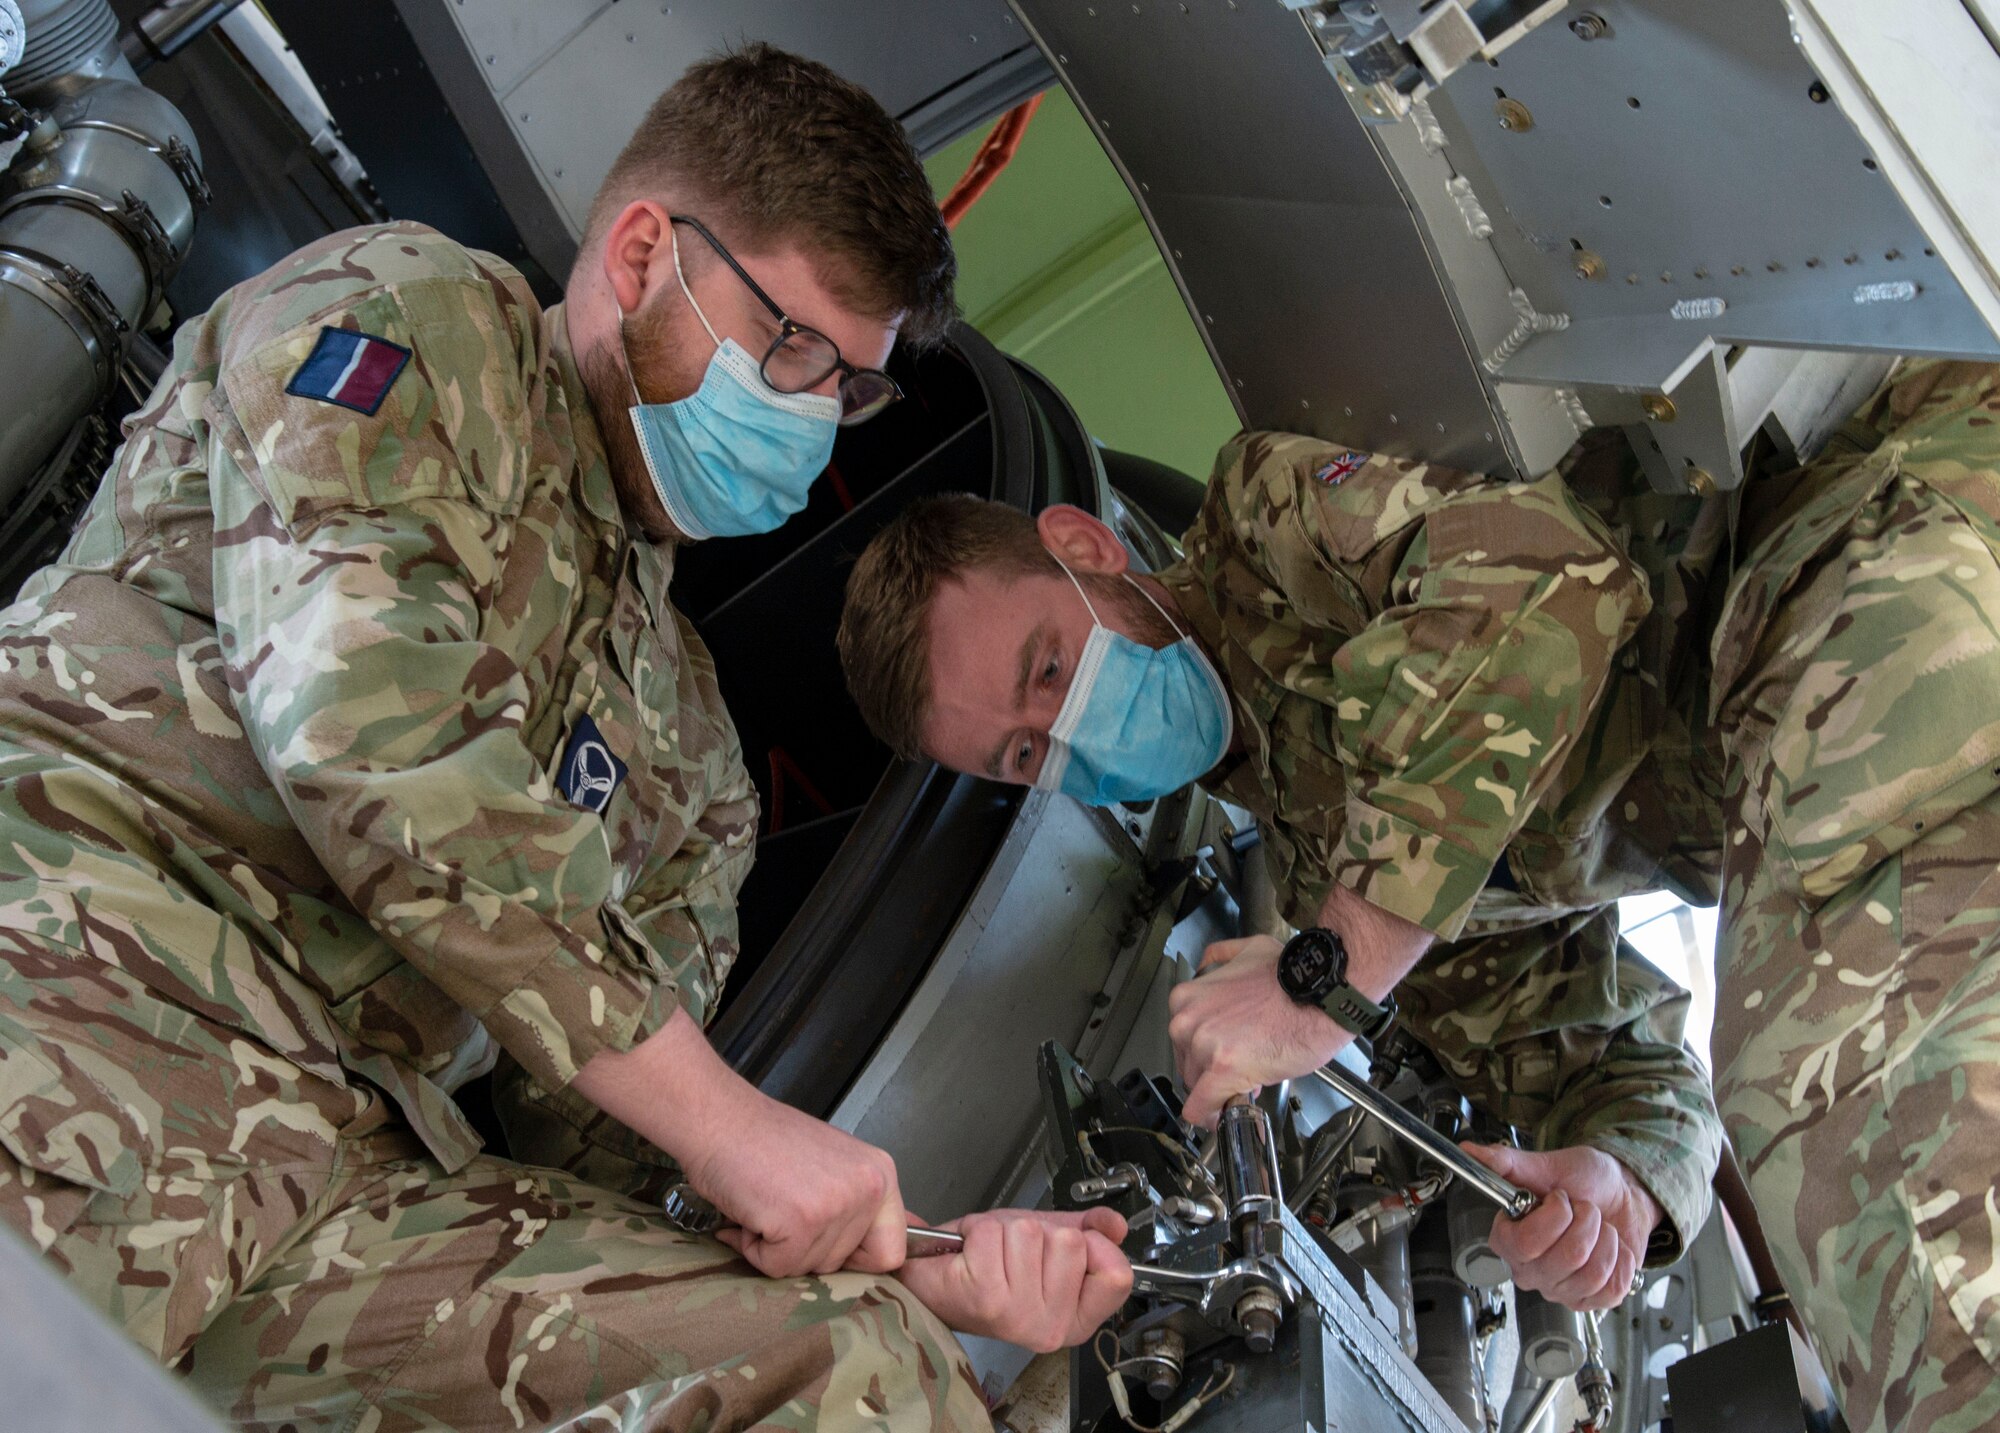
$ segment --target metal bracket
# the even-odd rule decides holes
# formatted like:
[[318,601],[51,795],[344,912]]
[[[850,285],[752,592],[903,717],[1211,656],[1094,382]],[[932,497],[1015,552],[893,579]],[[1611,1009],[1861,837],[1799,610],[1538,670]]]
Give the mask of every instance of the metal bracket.
[[160,155],[174,172],[197,210],[205,209],[212,202],[212,193],[198,161],[187,144],[178,136],[173,136],[162,146],[155,147],[154,152]]

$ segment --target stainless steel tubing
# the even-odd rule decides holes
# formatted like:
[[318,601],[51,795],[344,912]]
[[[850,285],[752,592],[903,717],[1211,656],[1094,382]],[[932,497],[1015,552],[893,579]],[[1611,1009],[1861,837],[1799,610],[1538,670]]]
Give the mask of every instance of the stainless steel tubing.
[[1562,1380],[1539,1380],[1531,1374],[1524,1377],[1518,1375],[1502,1413],[1500,1427],[1502,1433],[1530,1433],[1540,1424],[1562,1389]]
[[142,71],[157,61],[168,59],[238,7],[242,0],[176,0],[155,7],[137,18],[121,43],[123,52],[135,69]]
[[1538,1201],[1535,1195],[1512,1184],[1464,1152],[1458,1146],[1363,1079],[1334,1062],[1314,1072],[1321,1081],[1343,1095],[1397,1135],[1511,1217],[1520,1218],[1532,1210]]

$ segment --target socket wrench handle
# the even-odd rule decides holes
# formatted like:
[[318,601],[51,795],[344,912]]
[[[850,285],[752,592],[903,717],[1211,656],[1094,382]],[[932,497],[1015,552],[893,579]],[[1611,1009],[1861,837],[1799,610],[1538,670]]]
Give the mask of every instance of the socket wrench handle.
[[1535,1208],[1539,1199],[1471,1157],[1451,1141],[1365,1080],[1338,1064],[1332,1063],[1313,1072],[1320,1080],[1346,1098],[1513,1219],[1520,1219]]

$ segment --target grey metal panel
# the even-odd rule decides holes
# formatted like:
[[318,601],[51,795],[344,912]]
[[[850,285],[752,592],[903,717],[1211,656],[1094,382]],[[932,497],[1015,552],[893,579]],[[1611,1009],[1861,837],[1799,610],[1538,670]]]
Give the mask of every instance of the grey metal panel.
[[[560,283],[567,275],[575,254],[577,233],[566,220],[483,75],[484,57],[467,46],[458,18],[468,8],[442,0],[393,0],[396,10],[506,214],[537,263]],[[480,0],[478,10],[533,9],[537,6],[490,5]]]
[[0,1225],[0,1330],[0,1389],[4,1389],[5,1405],[0,1424],[45,1433],[83,1433],[87,1430],[144,1429],[152,1433],[217,1433],[223,1425],[199,1406],[182,1384],[153,1362],[115,1326],[76,1295],[47,1263],[9,1228]]
[[833,1114],[832,1121],[896,1156],[904,1200],[933,1220],[984,1208],[1001,1195],[1017,1149],[1031,1148],[1042,1110],[1033,1059],[1040,1041],[1053,1037],[1074,1044],[1088,1031],[1129,936],[1128,923],[1147,893],[1139,852],[1110,816],[1037,791],[1028,797],[1003,847],[944,950],[884,1043]]
[[1027,51],[1022,28],[1002,0],[528,0],[395,0],[399,10],[529,248],[553,274],[565,272],[596,188],[649,105],[691,62],[726,45],[761,39],[822,61],[870,90],[892,114],[912,120],[919,145],[939,145],[1046,83],[1046,70]]
[[1511,467],[1487,395],[1403,195],[1326,70],[1299,20],[1272,0],[1199,0],[1085,4],[1079,0],[1015,0],[1017,7],[1133,188],[1247,424],[1309,432],[1369,450],[1427,457],[1482,471]]
[[[1510,380],[1666,386],[1707,336],[1723,342],[1987,355],[2000,349],[1836,103],[1814,95],[1815,76],[1796,50],[1779,0],[1604,0],[1591,8],[1611,25],[1609,37],[1585,43],[1561,24],[1543,25],[1491,62],[1459,70],[1431,101],[1454,158],[1495,217],[1494,243],[1511,274],[1541,308],[1573,316],[1569,330],[1534,338],[1503,370]],[[1495,113],[1501,98],[1527,106],[1532,128],[1502,129]],[[1909,299],[1856,302],[1866,286],[1905,284],[1916,290]],[[1675,304],[1721,299],[1721,314],[1675,319]],[[1605,277],[1585,280],[1573,272],[1579,250],[1602,257]]]

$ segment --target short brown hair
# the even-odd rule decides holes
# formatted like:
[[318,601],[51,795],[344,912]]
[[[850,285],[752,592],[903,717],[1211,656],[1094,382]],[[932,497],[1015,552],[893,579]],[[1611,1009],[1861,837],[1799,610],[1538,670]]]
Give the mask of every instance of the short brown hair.
[[921,162],[901,129],[869,94],[825,66],[759,42],[694,63],[653,105],[611,167],[592,205],[582,250],[591,250],[625,206],[666,187],[725,241],[766,248],[788,243],[831,262],[821,278],[843,301],[876,318],[904,315],[901,337],[918,348],[940,342],[956,316],[953,288],[956,266],[949,236]]
[[850,691],[870,730],[901,757],[922,756],[921,736],[930,706],[930,612],[939,587],[978,567],[1022,576],[1062,570],[1043,544],[1034,519],[1016,507],[961,493],[914,502],[869,543],[849,577],[837,644]]

